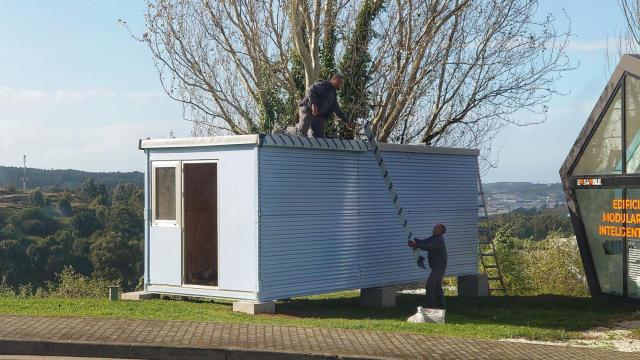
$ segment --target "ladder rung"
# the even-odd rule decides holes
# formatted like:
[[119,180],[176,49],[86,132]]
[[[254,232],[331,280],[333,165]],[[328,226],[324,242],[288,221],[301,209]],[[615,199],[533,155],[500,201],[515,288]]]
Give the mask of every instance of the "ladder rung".
[[[508,296],[502,275],[498,266],[497,254],[493,243],[494,233],[491,228],[480,228],[479,233],[480,237],[478,239],[480,260],[482,261],[483,271],[487,276],[488,282],[490,281],[496,287],[489,287],[489,295],[495,292],[502,292],[504,296]],[[478,220],[483,221],[488,220],[487,200],[485,197],[485,192],[482,184],[482,180],[478,168],[478,196],[480,196],[478,207],[478,209],[483,208],[483,215],[478,215]],[[485,264],[485,259],[490,257],[494,257],[495,264]],[[490,250],[482,246],[491,246]],[[499,280],[499,284],[495,282]],[[481,209],[477,211],[480,213]],[[495,269],[492,271],[488,270]]]

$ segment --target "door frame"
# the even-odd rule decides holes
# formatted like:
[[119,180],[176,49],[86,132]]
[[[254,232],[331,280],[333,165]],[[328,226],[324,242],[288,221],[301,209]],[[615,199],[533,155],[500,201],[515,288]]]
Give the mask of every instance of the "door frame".
[[[181,201],[180,214],[181,254],[181,283],[183,287],[210,289],[220,289],[219,279],[220,281],[220,236],[219,238],[220,231],[219,229],[220,225],[220,185],[218,172],[219,168],[218,164],[220,160],[216,159],[204,159],[202,160],[182,160],[180,166],[180,197]],[[216,164],[216,236],[217,244],[216,248],[217,266],[217,286],[213,286],[192,284],[187,284],[185,281],[185,268],[186,264],[185,257],[185,243],[184,210],[185,209],[184,202],[184,164],[206,164],[208,163],[212,163]]]

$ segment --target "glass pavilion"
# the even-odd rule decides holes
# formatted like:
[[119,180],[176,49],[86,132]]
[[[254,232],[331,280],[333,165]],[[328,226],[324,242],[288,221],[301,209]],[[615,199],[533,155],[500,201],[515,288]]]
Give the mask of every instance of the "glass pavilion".
[[590,290],[593,296],[604,296],[640,301],[640,55],[624,55],[620,61],[560,170],[564,189]]

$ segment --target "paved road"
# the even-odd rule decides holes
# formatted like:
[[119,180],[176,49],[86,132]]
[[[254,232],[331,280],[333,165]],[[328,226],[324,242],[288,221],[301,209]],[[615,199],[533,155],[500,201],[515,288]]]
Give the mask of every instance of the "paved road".
[[559,346],[504,342],[488,340],[368,331],[267,325],[218,323],[186,321],[133,320],[94,318],[61,318],[0,315],[0,354],[17,354],[138,358],[183,359],[213,358],[218,359],[246,359],[259,357],[263,360],[287,358],[294,359],[319,359],[340,357],[352,359],[376,359],[385,358],[418,359],[578,359],[619,360],[640,359],[640,354]]
[[54,356],[47,356],[25,355],[0,355],[0,360],[135,360],[133,359],[124,359],[102,358],[98,358],[76,357]]

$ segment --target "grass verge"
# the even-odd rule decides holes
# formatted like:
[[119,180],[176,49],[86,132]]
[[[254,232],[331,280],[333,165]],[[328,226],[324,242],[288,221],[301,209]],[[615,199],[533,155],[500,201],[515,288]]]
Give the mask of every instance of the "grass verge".
[[343,292],[333,294],[300,298],[278,302],[275,314],[254,316],[231,312],[231,302],[207,301],[152,300],[137,302],[123,301],[111,302],[105,299],[24,298],[0,297],[0,314],[71,317],[101,317],[134,319],[189,320],[240,323],[252,323],[371,330],[496,339],[505,338],[522,338],[534,340],[556,341],[580,338],[580,331],[599,326],[606,326],[623,319],[637,318],[632,307],[624,305],[605,303],[587,298],[579,298],[555,296],[515,297],[497,297],[474,299],[447,297],[446,325],[407,323],[406,318],[415,312],[415,307],[423,301],[423,295],[399,295],[397,308],[389,309],[368,309],[358,306],[358,292]]

